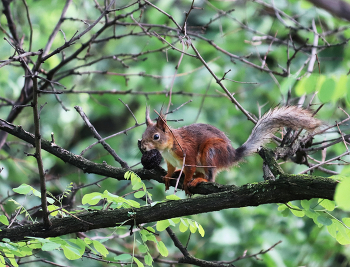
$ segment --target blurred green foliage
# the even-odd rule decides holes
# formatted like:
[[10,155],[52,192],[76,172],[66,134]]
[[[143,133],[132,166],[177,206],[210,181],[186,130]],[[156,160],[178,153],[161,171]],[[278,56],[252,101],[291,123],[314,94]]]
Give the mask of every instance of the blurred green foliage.
[[[318,113],[318,117],[330,125],[348,117],[338,106],[349,112],[350,84],[347,76],[350,64],[350,56],[347,41],[350,37],[349,22],[340,20],[304,1],[284,1],[275,1],[275,6],[296,20],[297,24],[287,17],[277,18],[269,0],[267,6],[251,1],[195,1],[195,6],[201,8],[192,10],[187,23],[187,30],[192,32],[191,40],[214,73],[221,78],[228,72],[223,83],[243,107],[257,117],[275,105],[296,104],[302,98],[306,107],[312,99],[314,110],[323,102],[324,106]],[[135,22],[175,27],[169,18],[150,5],[133,14],[134,20],[128,16],[98,36],[95,43],[83,51],[77,58],[61,68],[53,78],[64,86],[54,86],[57,91],[98,91],[100,94],[72,93],[59,94],[60,103],[53,94],[40,94],[39,103],[44,106],[40,114],[42,139],[50,139],[53,132],[56,144],[77,154],[96,141],[74,108],[75,104],[80,105],[102,138],[136,125],[132,115],[119,99],[128,104],[139,124],[143,122],[146,104],[157,110],[168,105],[169,96],[161,92],[170,90],[173,76],[181,54],[167,46],[154,36],[145,34]],[[206,231],[204,236],[173,228],[184,245],[190,236],[187,249],[197,258],[216,261],[230,261],[246,253],[250,255],[269,248],[279,241],[283,241],[267,253],[235,262],[236,266],[292,267],[297,266],[328,266],[341,267],[350,266],[350,248],[339,244],[324,224],[317,225],[308,217],[298,217],[289,212],[279,211],[276,203],[257,207],[225,210],[191,216]],[[168,122],[174,128],[196,122],[209,123],[224,131],[231,138],[234,148],[243,144],[254,126],[223,93],[221,88],[198,59],[184,55],[174,82],[171,109],[176,108],[191,99],[193,101],[167,117],[181,122]],[[1,161],[0,190],[1,200],[13,194],[11,189],[25,183],[40,191],[36,160],[23,153],[34,153],[34,149],[16,138],[8,135],[6,146],[0,152]],[[27,0],[33,31],[32,52],[44,47],[62,12],[64,1]],[[102,178],[93,174],[87,174],[43,151],[48,190],[54,195],[62,194],[72,181],[77,186],[93,183]],[[85,30],[101,13],[95,6],[97,2],[103,7],[105,1],[82,1],[74,0],[68,9],[61,30],[54,39],[51,52],[73,36]],[[128,253],[132,250],[134,237],[127,237],[128,229],[123,226],[116,229],[102,229],[87,233],[86,244],[73,244],[75,238],[60,242],[65,246],[64,253],[72,253],[77,245],[81,253],[94,236],[108,237],[102,243],[115,250]],[[262,180],[262,159],[253,155],[240,165],[220,174],[217,183],[241,185]],[[139,162],[141,155],[136,145],[146,126],[141,126],[107,140],[121,158],[131,166]],[[19,96],[24,82],[23,71],[17,63],[0,68],[1,97],[15,101]],[[82,204],[83,195],[95,192],[123,195],[133,190],[127,181],[105,179],[96,185],[80,189],[75,196],[74,207]],[[73,45],[45,61],[41,68],[46,72],[57,66],[63,58],[69,57],[103,27],[105,18]],[[29,44],[29,26],[23,1],[13,1],[11,8],[19,37],[23,39],[23,48],[27,51]],[[151,1],[169,14],[182,26],[192,0]],[[121,166],[100,145],[96,145],[83,156],[95,162],[105,162],[117,167]],[[289,77],[274,75],[251,66],[222,52],[210,45],[210,41],[227,51],[259,66],[265,61],[270,70],[281,73],[290,66]],[[150,32],[156,32],[181,51],[184,47],[178,40],[179,32],[166,30],[161,27],[143,26]],[[38,252],[37,256],[64,265],[81,266],[81,261],[69,261],[51,247],[45,252]],[[34,133],[32,110],[27,106],[13,122]],[[166,195],[163,184],[146,180],[145,184],[154,201],[164,200]],[[311,30],[314,19],[319,36],[316,61],[312,69],[312,74],[307,72],[315,33]],[[13,198],[27,209],[40,204],[35,196],[14,195]],[[169,252],[169,258],[176,260],[180,253],[164,232],[159,236]],[[8,59],[14,52],[1,32],[0,53],[2,61]],[[343,143],[327,148],[327,159],[346,152]],[[289,173],[298,173],[308,167],[286,163],[281,166]],[[132,12],[138,5],[110,13],[109,19]],[[12,214],[17,207],[13,202],[2,202],[4,212]],[[340,220],[350,216],[348,212],[337,209],[331,213]],[[12,107],[3,104],[0,110],[0,118],[6,119]],[[105,266],[109,264],[83,258],[83,263],[92,266]],[[342,172],[342,163],[327,166],[331,171]],[[149,244],[147,252],[154,256],[158,254],[156,246]],[[124,0],[116,3],[115,8],[120,8],[133,2]],[[6,18],[3,13],[0,17],[1,26],[7,30]],[[320,162],[323,156],[321,152],[316,152],[311,156]],[[125,94],[103,93],[111,90],[130,92]],[[120,260],[109,253],[104,260]],[[96,250],[104,251],[101,243],[94,243]],[[331,176],[316,169],[315,174],[326,177]],[[37,266],[47,264],[34,262],[24,266]],[[295,51],[306,43],[308,46],[294,55]],[[311,206],[316,209],[320,207],[315,199]],[[185,52],[194,54],[193,49],[185,47]],[[213,20],[203,33],[202,26],[206,24]],[[349,127],[341,124],[340,129],[345,132]],[[339,137],[338,131],[326,137]],[[302,209],[304,203],[291,204]],[[324,137],[318,137],[315,142],[322,141]],[[185,197],[183,192],[178,192],[179,197]],[[102,41],[111,36],[119,37]],[[76,73],[67,76],[70,70]],[[33,212],[34,218],[41,215]],[[23,213],[17,219],[24,219]],[[131,194],[128,199],[135,200]]]

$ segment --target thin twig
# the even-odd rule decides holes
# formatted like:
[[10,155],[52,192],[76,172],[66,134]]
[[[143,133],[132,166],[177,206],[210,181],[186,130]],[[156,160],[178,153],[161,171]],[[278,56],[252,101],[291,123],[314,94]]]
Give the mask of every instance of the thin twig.
[[102,144],[102,145],[114,158],[123,168],[129,168],[128,164],[120,158],[112,148],[104,141],[102,141],[102,137],[101,137],[93,126],[90,122],[80,106],[76,106],[74,107],[79,114],[82,118],[87,126],[88,126],[90,130],[94,135],[94,136],[98,141],[98,142]]
[[312,170],[328,163],[336,160],[340,160],[341,158],[342,157],[347,155],[350,154],[350,151],[349,151],[342,153],[342,154],[328,160],[315,165],[309,168],[308,169],[301,172],[298,174],[304,174]]
[[114,4],[115,0],[112,0],[104,12],[88,27],[81,33],[76,36],[72,35],[74,36],[67,42],[60,47],[58,48],[48,55],[47,55],[42,58],[42,62],[46,61],[49,58],[56,54],[61,52],[61,51],[75,43],[78,40],[84,35],[92,29],[109,11],[109,8]]
[[67,0],[63,9],[60,17],[55,27],[50,36],[46,45],[44,49],[43,56],[46,56],[50,49],[54,40],[54,39],[58,32],[60,28],[60,27],[64,20],[63,19],[70,4],[71,4],[72,0]]
[[122,102],[129,111],[133,117],[135,121],[135,125],[139,125],[139,124],[134,114],[131,110],[130,107],[119,98],[117,99]]
[[[175,68],[175,72],[172,79],[170,87],[169,94],[168,93],[169,99],[168,104],[166,112],[169,112],[170,106],[171,106],[172,94],[173,87],[176,75],[177,75],[179,67],[182,61],[183,55],[185,54],[181,53],[180,56],[178,63]],[[183,53],[185,48],[184,42],[180,42],[182,43]]]
[[247,118],[255,124],[256,124],[256,120],[246,111],[232,95],[216,75],[210,68],[205,61],[201,56],[195,46],[191,42],[191,46],[194,51],[198,57],[199,59],[204,65],[220,86],[225,92],[230,99],[243,113]]
[[32,25],[29,14],[29,10],[28,6],[26,2],[26,0],[22,0],[24,5],[25,5],[26,13],[28,22],[30,29],[29,47],[28,51],[31,51],[32,47],[32,42],[33,30]]
[[42,54],[42,51],[40,50],[37,52],[28,52],[20,54],[16,56],[14,56],[7,60],[2,62],[0,65],[0,69],[1,68],[4,66],[9,64],[14,61],[19,61],[23,58],[25,57],[34,56]]

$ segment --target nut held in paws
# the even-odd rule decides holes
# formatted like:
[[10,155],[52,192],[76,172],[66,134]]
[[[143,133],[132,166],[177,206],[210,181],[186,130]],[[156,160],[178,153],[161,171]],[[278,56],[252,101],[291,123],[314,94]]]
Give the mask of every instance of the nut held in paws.
[[148,170],[156,168],[161,163],[162,157],[159,151],[155,149],[152,149],[152,150],[144,152],[141,158],[141,162],[144,168]]

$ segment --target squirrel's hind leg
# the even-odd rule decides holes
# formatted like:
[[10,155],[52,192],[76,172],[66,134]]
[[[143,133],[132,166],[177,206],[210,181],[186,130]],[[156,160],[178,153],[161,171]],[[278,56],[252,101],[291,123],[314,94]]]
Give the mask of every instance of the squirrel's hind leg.
[[215,178],[218,171],[231,165],[232,165],[232,151],[234,150],[231,145],[227,143],[227,141],[221,138],[211,138],[202,144],[200,150],[202,151],[200,159],[202,168],[204,169],[207,180],[211,182],[215,182]]

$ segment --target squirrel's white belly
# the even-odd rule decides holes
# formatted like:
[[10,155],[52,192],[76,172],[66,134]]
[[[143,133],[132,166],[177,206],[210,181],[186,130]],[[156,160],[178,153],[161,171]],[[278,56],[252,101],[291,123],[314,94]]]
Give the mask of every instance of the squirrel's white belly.
[[164,159],[173,166],[177,168],[182,168],[183,162],[179,160],[175,157],[174,156],[172,151],[166,150],[162,150],[164,151],[160,151]]

